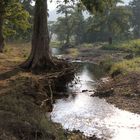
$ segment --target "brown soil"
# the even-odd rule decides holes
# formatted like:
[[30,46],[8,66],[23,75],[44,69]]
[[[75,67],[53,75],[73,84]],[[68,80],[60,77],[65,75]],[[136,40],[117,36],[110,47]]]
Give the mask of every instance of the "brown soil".
[[115,77],[112,80],[111,78],[106,82],[100,82],[102,83],[98,86],[97,90],[98,91],[94,94],[102,98],[103,97],[110,103],[111,103],[117,106],[118,108],[133,112],[133,113],[137,113],[140,114],[140,74],[138,73],[130,73],[126,75],[119,75]]
[[[55,85],[59,82],[63,81],[63,85],[66,80],[63,79],[71,80],[70,76],[67,78],[66,74],[70,74],[69,71],[73,69],[67,66],[67,64],[62,66],[63,61],[59,62],[60,69],[56,71],[52,71],[45,73],[41,73],[37,75],[31,72],[27,72],[17,67],[20,64],[25,61],[26,57],[29,53],[30,47],[26,46],[15,45],[14,44],[6,48],[3,54],[0,54],[0,139],[3,140],[47,140],[64,140],[68,139],[63,129],[57,124],[52,123],[46,115],[46,111],[52,111],[53,93],[54,88],[55,89],[59,87]],[[56,63],[56,58],[55,61]]]

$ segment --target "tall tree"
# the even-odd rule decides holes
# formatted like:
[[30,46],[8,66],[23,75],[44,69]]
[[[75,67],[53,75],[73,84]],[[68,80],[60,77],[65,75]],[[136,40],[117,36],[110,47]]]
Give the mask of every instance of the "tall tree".
[[130,10],[127,6],[118,6],[114,7],[114,8],[110,10],[110,14],[107,16],[106,25],[107,28],[109,33],[109,42],[111,45],[112,41],[112,38],[115,37],[115,38],[124,36],[128,35],[126,34],[129,33],[130,27],[130,19],[132,14]]
[[0,15],[0,52],[2,52],[3,51],[4,43],[3,30],[2,26],[3,28],[3,18],[1,14]]
[[63,31],[66,31],[64,32],[65,36],[65,42],[66,40],[65,44],[67,47],[70,43],[70,40],[72,33],[73,24],[74,22],[72,18],[71,17],[71,16],[73,12],[74,7],[72,5],[66,4],[62,4],[58,5],[58,8],[57,13],[65,14],[63,15],[65,16],[58,19],[58,24],[62,24],[63,26]]
[[132,17],[132,26],[134,34],[135,39],[136,38],[140,38],[140,17],[139,19],[140,13],[140,0],[133,0],[130,4],[131,9],[132,9],[133,16]]
[[26,62],[21,66],[28,69],[49,69],[54,65],[52,59],[51,54],[50,56],[49,39],[49,35],[47,23],[48,23],[47,18],[47,0],[36,0],[35,8],[34,21],[33,33],[32,40],[32,47],[30,55]]
[[[26,62],[22,65],[24,68],[33,69],[42,69],[46,68],[48,69],[54,67],[54,62],[53,64],[52,58],[50,54],[49,45],[49,36],[47,22],[47,0],[36,0],[35,8],[34,25],[33,31],[32,44],[32,49],[29,57]],[[86,6],[90,11],[91,9],[91,5],[97,10],[98,10],[99,5],[97,1],[98,0],[91,0],[85,1],[87,0],[81,0]],[[108,2],[113,1],[115,0],[103,0],[104,3],[108,4]],[[64,0],[64,2],[69,2],[69,0]],[[88,4],[89,2],[90,4]]]
[[75,9],[72,15],[73,21],[74,21],[73,32],[75,33],[73,33],[75,40],[75,44],[77,45],[81,43],[83,43],[83,42],[85,35],[85,27],[86,29],[85,25],[85,21],[83,13],[83,8],[81,7],[75,7]]
[[92,40],[97,41],[106,41],[108,40],[111,45],[113,37],[115,40],[120,39],[127,38],[130,33],[130,21],[132,14],[130,8],[129,8],[126,6],[118,6],[116,5],[111,8],[113,9],[106,9],[106,11],[105,12],[101,14],[97,14],[88,18],[86,22],[87,27],[88,27],[86,35],[87,36],[86,39],[90,39],[92,42]]
[[10,1],[6,0],[5,1],[1,0],[0,1],[0,52],[2,52],[3,51],[4,43],[3,28],[4,18],[4,16],[6,12],[6,8],[8,4]]
[[74,7],[73,5],[71,12],[67,8],[68,7],[64,7],[67,9],[64,10],[69,11],[69,15],[63,17],[59,17],[56,22],[53,26],[55,34],[57,35],[57,39],[60,41],[62,42],[60,43],[67,46],[71,44],[71,38],[73,39],[72,41],[75,41],[76,44],[82,43],[84,32],[84,17],[82,11],[82,7],[76,6]]

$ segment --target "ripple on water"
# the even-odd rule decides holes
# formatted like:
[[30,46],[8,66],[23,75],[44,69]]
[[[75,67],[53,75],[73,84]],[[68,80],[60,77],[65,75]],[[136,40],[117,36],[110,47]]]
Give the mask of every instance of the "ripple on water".
[[99,138],[101,138],[113,140],[126,140],[124,139],[131,140],[140,140],[140,115],[135,114],[125,111],[119,109],[109,104],[104,100],[100,99],[96,97],[90,97],[84,94],[78,95],[75,99],[69,100],[71,99],[65,100],[58,100],[54,107],[51,117],[54,122],[61,123],[65,130],[66,129],[67,129],[71,131],[75,130],[79,130],[84,133],[84,135],[91,137],[91,136],[95,135]]

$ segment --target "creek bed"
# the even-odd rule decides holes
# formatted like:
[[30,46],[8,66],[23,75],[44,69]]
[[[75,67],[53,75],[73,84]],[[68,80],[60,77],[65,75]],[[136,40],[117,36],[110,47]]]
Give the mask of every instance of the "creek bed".
[[94,94],[94,91],[99,79],[103,76],[103,72],[102,69],[97,66],[93,64],[87,63],[79,63],[80,67],[78,72],[77,73],[76,78],[76,82],[75,79],[71,85],[70,83],[66,91],[69,96],[68,98],[64,98],[56,100],[53,110],[51,114],[51,118],[53,122],[60,123],[63,127],[65,129],[69,131],[78,130],[88,137],[96,136],[98,138],[108,140],[140,140],[140,115],[129,112],[122,110],[119,109],[112,105],[107,103],[105,99],[101,99],[97,97],[91,97],[91,94]]

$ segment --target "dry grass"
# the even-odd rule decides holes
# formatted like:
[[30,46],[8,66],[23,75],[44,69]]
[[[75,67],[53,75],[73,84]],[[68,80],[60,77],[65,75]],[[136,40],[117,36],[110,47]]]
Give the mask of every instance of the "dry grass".
[[0,53],[0,72],[2,72],[6,70],[6,69],[8,70],[18,65],[27,59],[28,56],[30,52],[30,47],[31,49],[30,43],[26,43],[24,44],[7,44],[4,49],[4,53]]
[[111,69],[111,73],[115,72],[116,71],[121,71],[122,74],[128,74],[126,73],[136,72],[136,73],[140,72],[140,57],[136,57],[138,58],[135,58],[131,60],[124,60],[120,62],[113,64]]

